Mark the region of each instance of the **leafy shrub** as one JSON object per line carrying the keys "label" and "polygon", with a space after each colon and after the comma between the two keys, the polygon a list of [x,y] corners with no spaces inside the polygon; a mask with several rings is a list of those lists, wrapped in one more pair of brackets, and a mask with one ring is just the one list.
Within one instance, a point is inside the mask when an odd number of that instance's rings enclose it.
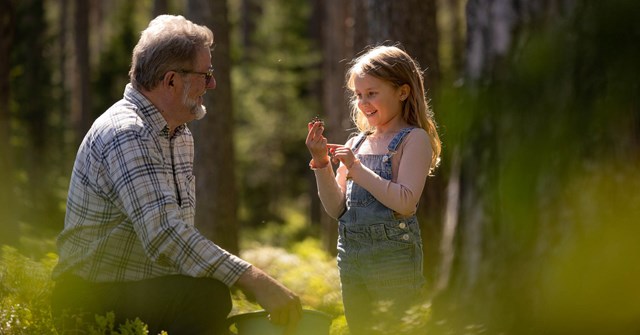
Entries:
{"label": "leafy shrub", "polygon": [[[35,334],[39,335],[58,334],[53,322],[50,311],[50,300],[53,283],[50,277],[53,268],[57,262],[57,255],[49,253],[39,261],[23,256],[17,249],[4,245],[1,250],[0,261],[0,335],[20,335]],[[114,335],[148,335],[147,326],[138,319],[119,325],[114,324],[115,316],[112,312],[103,316],[95,315],[95,323],[87,323],[79,319],[73,319],[74,325],[62,330],[63,334]]]}
{"label": "leafy shrub", "polygon": [[[284,248],[269,246],[255,246],[242,252],[240,256],[258,267],[266,271],[300,296],[303,306],[307,308],[321,311],[338,318],[343,312],[340,290],[340,285],[337,267],[333,258],[321,249],[317,240],[308,239],[294,245],[291,252],[287,252]],[[262,308],[254,303],[240,292],[234,292],[234,307],[233,314],[260,309]]]}
{"label": "leafy shrub", "polygon": [[[290,250],[283,248],[264,245],[254,245],[240,253],[243,258],[265,270],[299,295],[305,308],[316,310],[329,314],[333,318],[330,335],[344,335],[349,334],[342,305],[339,276],[335,258],[323,251],[317,239],[307,239],[291,245]],[[46,335],[57,335],[50,311],[50,299],[53,283],[50,278],[51,272],[57,261],[57,256],[53,253],[48,253],[38,261],[25,256],[14,248],[3,245],[0,256],[0,335],[25,335],[29,334]],[[119,325],[115,325],[115,316],[112,312],[105,315],[96,315],[93,323],[84,321],[80,318],[70,318],[71,322],[63,326],[61,334],[118,335],[149,335],[147,326],[138,319]],[[422,333],[426,323],[430,318],[430,305],[425,303],[416,307],[407,313],[400,325],[385,319],[384,309],[380,310],[376,318],[379,323],[378,329],[386,334],[413,333]],[[231,315],[263,309],[251,297],[247,297],[240,291],[234,291],[232,295],[234,303]]]}
{"label": "leafy shrub", "polygon": [[57,260],[57,256],[51,253],[39,261],[35,261],[20,254],[14,247],[3,246],[0,261],[0,333],[7,335],[30,334],[56,334],[51,319],[49,304],[50,294],[53,283],[50,279],[50,273]]}

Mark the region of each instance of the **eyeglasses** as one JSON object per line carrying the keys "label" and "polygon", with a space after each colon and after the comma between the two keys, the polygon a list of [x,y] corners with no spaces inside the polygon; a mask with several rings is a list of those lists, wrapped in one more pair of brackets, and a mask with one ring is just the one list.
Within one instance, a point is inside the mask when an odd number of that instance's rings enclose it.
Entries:
{"label": "eyeglasses", "polygon": [[185,74],[195,74],[204,75],[206,85],[209,85],[213,77],[214,70],[213,67],[210,67],[207,72],[200,72],[184,70],[185,69],[174,70],[177,72]]}

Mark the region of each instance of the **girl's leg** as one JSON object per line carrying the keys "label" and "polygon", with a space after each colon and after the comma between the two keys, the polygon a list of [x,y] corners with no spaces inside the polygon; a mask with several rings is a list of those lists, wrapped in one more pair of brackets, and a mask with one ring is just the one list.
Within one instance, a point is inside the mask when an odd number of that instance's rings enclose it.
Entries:
{"label": "girl's leg", "polygon": [[350,331],[351,335],[367,335],[372,334],[372,300],[368,292],[364,283],[345,283],[343,279],[342,288],[342,292],[345,315]]}
{"label": "girl's leg", "polygon": [[405,311],[424,298],[423,253],[417,221],[412,220],[407,222],[392,222],[373,226],[373,236],[376,241],[366,253],[366,261],[363,262],[366,269],[366,283],[371,293],[375,310],[373,317],[375,321],[391,324],[398,322],[403,316]]}

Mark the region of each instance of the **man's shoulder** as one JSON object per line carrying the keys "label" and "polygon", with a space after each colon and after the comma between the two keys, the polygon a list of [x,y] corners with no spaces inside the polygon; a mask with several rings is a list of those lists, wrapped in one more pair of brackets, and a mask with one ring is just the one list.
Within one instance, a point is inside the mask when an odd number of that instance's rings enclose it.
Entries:
{"label": "man's shoulder", "polygon": [[129,145],[135,142],[139,143],[140,139],[149,137],[151,131],[137,112],[138,107],[126,101],[122,100],[113,105],[95,120],[85,139],[85,145],[89,145],[92,151],[108,151],[118,146]]}
{"label": "man's shoulder", "polygon": [[113,105],[108,109],[99,117],[96,120],[93,127],[99,133],[104,136],[105,135],[117,136],[123,133],[132,133],[130,132],[140,133],[145,131],[145,124],[139,114],[137,106],[125,100],[121,100]]}

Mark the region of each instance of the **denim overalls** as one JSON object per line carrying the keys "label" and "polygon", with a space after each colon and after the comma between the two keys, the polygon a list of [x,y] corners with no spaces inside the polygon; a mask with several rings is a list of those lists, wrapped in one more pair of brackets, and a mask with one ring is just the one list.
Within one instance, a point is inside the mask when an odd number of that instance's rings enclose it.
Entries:
{"label": "denim overalls", "polygon": [[[393,302],[390,313],[400,313],[419,298],[424,285],[422,244],[419,227],[416,216],[403,217],[382,204],[364,189],[348,178],[346,197],[346,211],[339,219],[338,253],[337,258],[340,272],[345,313],[352,333],[367,333],[366,327],[372,324],[372,312],[378,302]],[[355,154],[361,163],[383,178],[388,180],[392,178],[391,158],[404,138],[413,128],[405,128],[395,135],[388,147],[388,152],[383,155],[373,155]],[[367,134],[360,134],[352,148],[355,153],[366,138]],[[389,316],[400,318],[402,314]]]}

